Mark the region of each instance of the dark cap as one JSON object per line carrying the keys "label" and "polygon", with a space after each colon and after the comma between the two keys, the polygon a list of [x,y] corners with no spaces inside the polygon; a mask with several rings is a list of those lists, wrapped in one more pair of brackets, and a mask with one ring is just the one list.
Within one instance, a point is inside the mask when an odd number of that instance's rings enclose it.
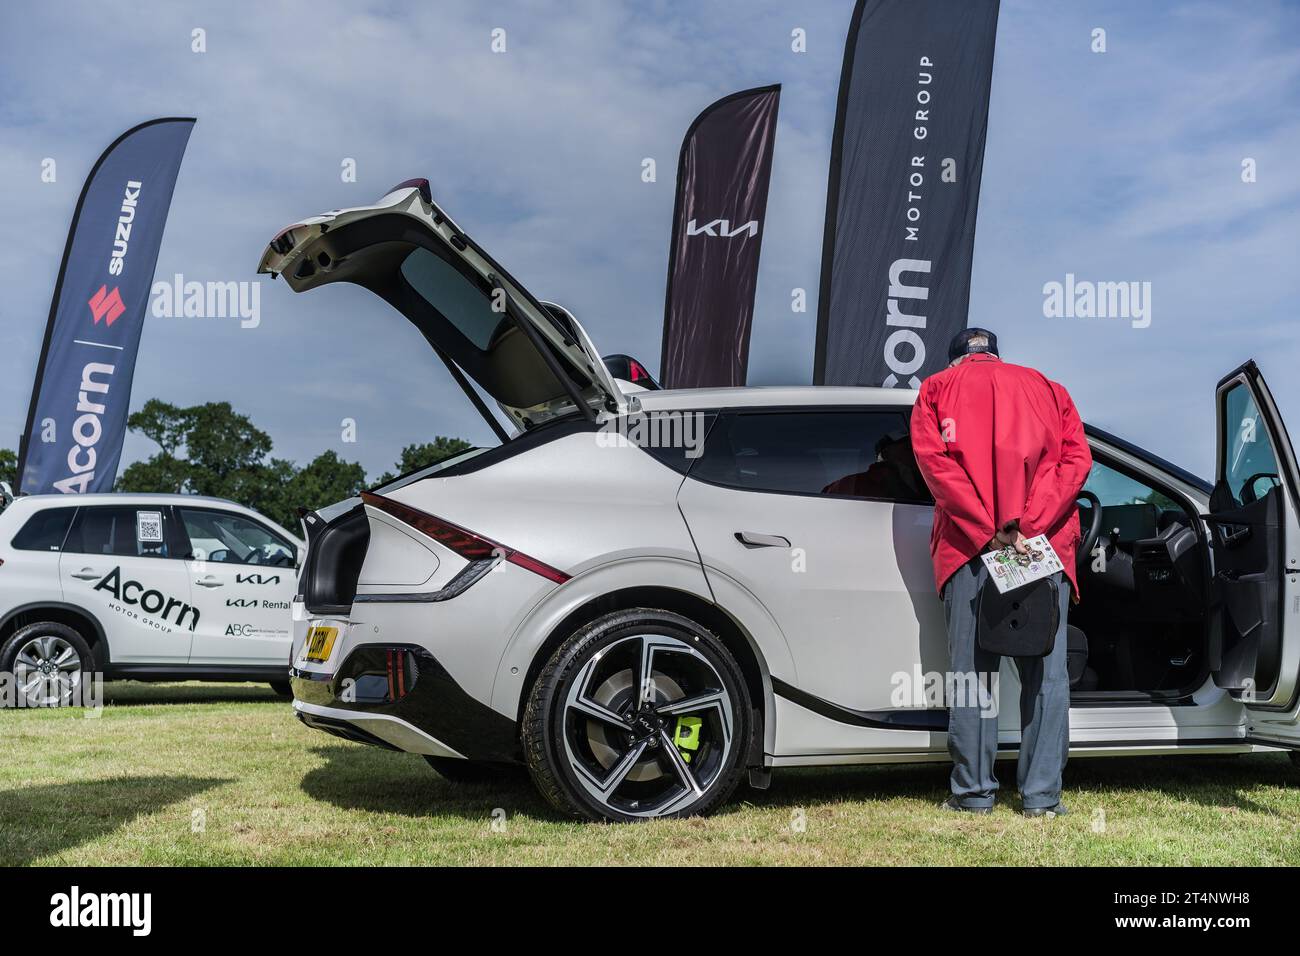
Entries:
{"label": "dark cap", "polygon": [[[950,363],[960,357],[968,354],[979,353],[986,353],[998,356],[997,336],[984,328],[972,327],[963,330],[953,337],[948,347],[948,359]],[[971,345],[970,340],[978,336],[987,337],[988,345]]]}

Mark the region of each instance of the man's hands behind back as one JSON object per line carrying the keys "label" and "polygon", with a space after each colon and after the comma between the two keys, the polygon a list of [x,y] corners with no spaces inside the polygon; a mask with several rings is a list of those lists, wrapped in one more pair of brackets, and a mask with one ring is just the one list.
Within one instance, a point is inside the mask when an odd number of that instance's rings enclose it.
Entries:
{"label": "man's hands behind back", "polygon": [[1017,527],[1006,530],[1000,530],[991,538],[987,546],[987,550],[1000,550],[1007,547],[1013,547],[1019,554],[1028,554],[1027,540]]}

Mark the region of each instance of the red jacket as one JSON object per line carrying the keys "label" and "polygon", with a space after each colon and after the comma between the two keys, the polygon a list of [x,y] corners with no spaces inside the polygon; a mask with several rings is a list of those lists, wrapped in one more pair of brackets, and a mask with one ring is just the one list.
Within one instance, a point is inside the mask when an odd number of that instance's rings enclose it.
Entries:
{"label": "red jacket", "polygon": [[956,366],[934,374],[923,382],[911,417],[911,438],[918,465],[936,501],[931,550],[938,590],[959,567],[983,550],[998,528],[1016,518],[1026,538],[1045,533],[1065,566],[1065,573],[1078,594],[1074,562],[1081,531],[1075,501],[1090,471],[1092,459],[1079,415],[1065,388],[1032,369],[1006,363],[987,353],[974,353]]}

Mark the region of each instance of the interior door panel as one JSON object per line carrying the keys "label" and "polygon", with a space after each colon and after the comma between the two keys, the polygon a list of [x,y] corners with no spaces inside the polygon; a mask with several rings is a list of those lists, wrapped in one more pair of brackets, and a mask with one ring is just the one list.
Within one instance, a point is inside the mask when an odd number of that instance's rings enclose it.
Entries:
{"label": "interior door panel", "polygon": [[1280,584],[1282,489],[1275,486],[1263,498],[1238,508],[1224,485],[1217,486],[1211,498],[1212,541],[1215,557],[1215,587],[1218,606],[1218,631],[1220,667],[1214,678],[1219,687],[1242,692],[1267,692],[1278,680],[1281,651],[1281,632],[1278,612]]}
{"label": "interior door panel", "polygon": [[1300,742],[1297,705],[1300,701],[1300,560],[1300,527],[1297,523],[1298,474],[1294,452],[1276,406],[1257,366],[1252,360],[1225,376],[1216,388],[1217,442],[1215,483],[1206,520],[1211,529],[1211,544],[1214,563],[1214,604],[1218,665],[1214,679],[1261,719],[1286,725],[1270,734]]}

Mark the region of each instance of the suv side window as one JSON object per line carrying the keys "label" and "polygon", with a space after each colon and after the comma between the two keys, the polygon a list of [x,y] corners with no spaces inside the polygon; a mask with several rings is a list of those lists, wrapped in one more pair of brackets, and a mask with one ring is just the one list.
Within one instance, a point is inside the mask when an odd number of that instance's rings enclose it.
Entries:
{"label": "suv side window", "polygon": [[12,547],[19,550],[58,552],[62,548],[77,508],[73,507],[43,509],[33,514],[16,534],[11,543]]}
{"label": "suv side window", "polygon": [[85,554],[162,558],[173,557],[170,508],[162,505],[114,506],[87,506],[79,509],[63,548],[65,552]]}
{"label": "suv side window", "polygon": [[296,550],[295,546],[259,523],[237,514],[208,509],[180,507],[179,512],[190,541],[191,553],[197,558],[211,562],[282,567],[292,567],[295,562]]}
{"label": "suv side window", "polygon": [[908,416],[901,410],[817,410],[734,412],[723,415],[710,431],[703,455],[691,470],[690,477],[743,490],[875,499],[930,504],[933,500],[915,462],[910,439]]}

